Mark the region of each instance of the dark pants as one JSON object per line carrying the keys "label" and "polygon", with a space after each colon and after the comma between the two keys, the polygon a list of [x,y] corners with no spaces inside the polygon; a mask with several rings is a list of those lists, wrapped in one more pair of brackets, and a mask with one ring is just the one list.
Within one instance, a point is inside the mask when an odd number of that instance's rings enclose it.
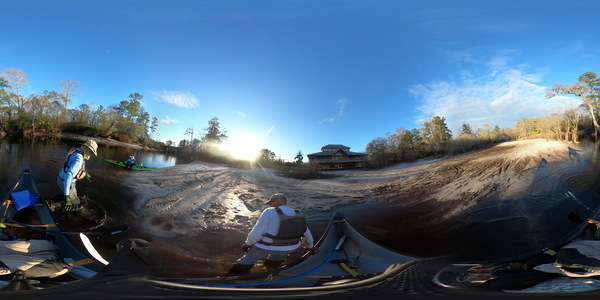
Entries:
{"label": "dark pants", "polygon": [[264,265],[269,269],[273,269],[278,267],[282,265],[287,254],[296,250],[288,251],[279,251],[262,249],[257,247],[253,245],[241,258],[237,260],[227,274],[227,276],[231,276],[247,274],[254,265],[257,260],[264,259],[266,258]]}

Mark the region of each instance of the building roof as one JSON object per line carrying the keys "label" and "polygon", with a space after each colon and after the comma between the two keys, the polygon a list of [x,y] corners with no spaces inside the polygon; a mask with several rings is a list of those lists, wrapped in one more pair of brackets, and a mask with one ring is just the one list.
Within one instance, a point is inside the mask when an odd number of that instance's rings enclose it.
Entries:
{"label": "building roof", "polygon": [[306,155],[309,156],[332,156],[336,153],[341,151],[342,152],[349,156],[366,156],[367,154],[365,153],[346,151],[342,149],[350,149],[350,147],[340,144],[329,144],[324,146],[320,149],[338,149],[334,151],[323,151],[315,153],[309,154]]}
{"label": "building roof", "polygon": [[346,148],[350,149],[350,147],[340,144],[328,144],[328,145],[321,147],[321,149],[325,148],[329,148],[342,149]]}
{"label": "building roof", "polygon": [[348,151],[344,151],[340,149],[341,150],[333,151],[325,151],[309,154],[306,156],[332,156],[336,153],[340,151],[348,155],[349,156],[364,156],[368,155],[366,153],[354,152]]}

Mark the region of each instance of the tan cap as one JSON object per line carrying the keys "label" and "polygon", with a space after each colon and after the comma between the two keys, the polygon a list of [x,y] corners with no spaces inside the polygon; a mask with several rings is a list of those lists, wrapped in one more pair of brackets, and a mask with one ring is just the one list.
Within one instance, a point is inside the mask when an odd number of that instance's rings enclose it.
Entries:
{"label": "tan cap", "polygon": [[271,201],[277,199],[282,199],[287,200],[285,196],[281,193],[276,193],[274,194],[264,203],[269,204],[270,204]]}
{"label": "tan cap", "polygon": [[88,140],[82,145],[85,146],[91,150],[96,157],[97,155],[97,144],[94,140],[90,139],[91,140]]}

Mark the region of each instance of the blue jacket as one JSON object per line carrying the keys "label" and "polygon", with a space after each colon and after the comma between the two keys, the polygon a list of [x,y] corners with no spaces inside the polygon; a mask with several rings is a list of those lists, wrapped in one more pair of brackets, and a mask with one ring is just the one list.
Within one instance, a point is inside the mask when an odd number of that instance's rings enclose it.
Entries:
{"label": "blue jacket", "polygon": [[64,167],[60,171],[58,176],[62,179],[64,183],[63,190],[65,195],[69,195],[71,184],[73,181],[77,181],[76,176],[82,169],[85,170],[85,163],[82,153],[81,155],[81,151],[78,147],[75,152],[68,157]]}

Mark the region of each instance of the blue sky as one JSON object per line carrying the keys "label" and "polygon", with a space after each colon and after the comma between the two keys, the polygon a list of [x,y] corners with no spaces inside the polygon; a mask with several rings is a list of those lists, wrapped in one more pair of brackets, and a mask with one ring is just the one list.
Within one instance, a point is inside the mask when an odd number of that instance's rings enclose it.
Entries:
{"label": "blue sky", "polygon": [[481,1],[441,0],[343,1],[339,0],[231,1],[227,0],[201,1],[134,0],[94,1],[7,0],[2,2],[0,18],[5,25],[0,40],[0,70],[17,67],[27,74],[28,84],[21,90],[26,94],[59,89],[58,80],[75,79],[81,84],[72,106],[83,104],[104,105],[117,104],[135,92],[143,95],[143,107],[161,122],[154,138],[179,143],[188,127],[194,128],[196,138],[203,134],[211,118],[217,117],[232,143],[239,141],[270,149],[279,157],[291,161],[299,150],[305,155],[319,151],[325,144],[343,144],[360,153],[370,141],[398,128],[420,128],[424,118],[435,115],[444,117],[454,135],[464,121],[476,129],[486,124],[511,128],[519,119],[548,115],[579,104],[578,99],[559,97],[549,100],[544,97],[546,89],[557,83],[573,83],[585,71],[600,72],[599,1],[589,0],[573,1],[523,0]]}

